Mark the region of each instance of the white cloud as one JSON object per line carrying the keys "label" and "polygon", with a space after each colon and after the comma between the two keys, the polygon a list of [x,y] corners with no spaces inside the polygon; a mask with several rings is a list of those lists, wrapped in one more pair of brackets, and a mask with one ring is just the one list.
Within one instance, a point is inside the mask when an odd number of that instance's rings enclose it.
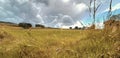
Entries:
{"label": "white cloud", "polygon": [[[66,26],[67,24],[67,26],[72,25],[80,25],[80,21],[79,23],[80,18],[87,17],[89,16],[85,14],[88,14],[88,8],[87,6],[89,5],[89,1],[87,0],[0,0],[0,14],[1,12],[0,16],[3,18],[0,18],[2,21],[3,19],[6,20],[4,19],[9,20],[6,18],[14,18],[12,19],[11,20],[11,21],[16,22],[16,20],[12,20],[15,19],[19,20],[17,22],[17,23],[22,21],[34,23],[38,23],[45,24],[45,25],[54,27],[55,26],[60,27],[64,25]],[[113,12],[116,9],[120,8],[119,5],[120,7],[120,3],[118,4],[117,5],[113,7]],[[68,16],[67,18],[64,16]],[[104,2],[104,0],[101,1]],[[99,1],[98,2],[102,0],[99,0]],[[63,14],[61,15],[58,14]],[[107,1],[109,0],[105,0]]]}
{"label": "white cloud", "polygon": [[[20,19],[19,22],[21,22],[20,20],[25,21],[23,22],[29,22],[33,23],[33,22],[37,23],[46,24],[44,25],[48,24],[54,27],[53,25],[57,25],[61,26],[60,24],[64,25],[68,25],[67,26],[72,24],[76,24],[75,23],[74,21],[73,23],[73,18],[75,22],[76,20],[77,21],[81,15],[81,13],[83,14],[86,10],[87,9],[87,5],[84,3],[76,3],[76,1],[72,0],[0,0],[0,10],[1,14],[0,14],[3,18],[2,19],[12,18],[15,19],[19,18]],[[62,14],[62,16],[59,16],[59,14]],[[11,21],[16,22],[16,19],[15,21],[13,20]],[[58,18],[55,17],[58,16]],[[67,16],[69,17],[66,17]]]}
{"label": "white cloud", "polygon": [[112,11],[114,11],[118,9],[120,9],[120,3],[116,4],[113,8],[112,6]]}
{"label": "white cloud", "polygon": [[[116,5],[112,7],[112,11],[114,11],[118,9],[120,9],[120,3],[116,4]],[[109,10],[109,8],[107,8],[107,9],[102,12],[108,12]]]}
{"label": "white cloud", "polygon": [[71,0],[61,0],[65,3],[67,3]]}
{"label": "white cloud", "polygon": [[83,12],[83,11],[88,9],[88,6],[83,3],[79,3],[81,4],[77,4],[76,3],[75,8],[79,14],[80,13]]}

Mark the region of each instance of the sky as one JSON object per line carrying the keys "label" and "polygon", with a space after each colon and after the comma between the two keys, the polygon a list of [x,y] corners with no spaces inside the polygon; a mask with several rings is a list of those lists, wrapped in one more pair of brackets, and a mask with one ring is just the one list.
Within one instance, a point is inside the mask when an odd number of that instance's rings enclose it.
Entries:
{"label": "sky", "polygon": [[[34,27],[36,23],[37,24],[41,24],[44,25],[48,27],[63,28],[75,27],[76,26],[83,27],[83,25],[86,26],[90,26],[93,20],[92,16],[90,16],[90,14],[88,6],[90,6],[89,2],[91,1],[89,0],[0,0],[0,21],[4,21],[9,22],[17,23],[17,24],[22,22],[31,23]],[[96,0],[96,5],[102,4],[101,5],[98,9],[96,15],[96,25],[100,26],[97,28],[102,28],[103,26],[103,22],[106,17],[107,13],[109,10],[109,4],[110,0]],[[113,15],[120,14],[120,0],[113,0],[112,9]],[[92,1],[92,6],[91,6],[93,9],[93,3]]]}

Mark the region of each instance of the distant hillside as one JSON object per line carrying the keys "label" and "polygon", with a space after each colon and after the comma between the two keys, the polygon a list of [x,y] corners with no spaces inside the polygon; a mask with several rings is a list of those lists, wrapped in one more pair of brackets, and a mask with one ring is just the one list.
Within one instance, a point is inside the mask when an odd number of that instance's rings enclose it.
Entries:
{"label": "distant hillside", "polygon": [[0,21],[0,26],[17,26],[17,24],[9,22]]}

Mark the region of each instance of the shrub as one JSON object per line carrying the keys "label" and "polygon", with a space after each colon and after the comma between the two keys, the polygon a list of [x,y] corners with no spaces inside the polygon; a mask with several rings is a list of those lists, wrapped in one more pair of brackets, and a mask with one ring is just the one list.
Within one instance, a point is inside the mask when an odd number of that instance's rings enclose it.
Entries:
{"label": "shrub", "polygon": [[44,25],[36,24],[36,27],[46,28],[45,27]]}
{"label": "shrub", "polygon": [[29,23],[19,23],[19,26],[25,28],[23,29],[28,29],[32,27],[33,26]]}
{"label": "shrub", "polygon": [[72,27],[69,27],[69,29],[72,29]]}
{"label": "shrub", "polygon": [[75,29],[79,29],[79,27],[77,26],[75,26]]}

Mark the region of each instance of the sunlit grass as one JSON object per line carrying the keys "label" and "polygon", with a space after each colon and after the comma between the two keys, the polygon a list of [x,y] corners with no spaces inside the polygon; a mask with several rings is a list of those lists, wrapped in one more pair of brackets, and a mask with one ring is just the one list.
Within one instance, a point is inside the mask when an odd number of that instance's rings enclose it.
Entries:
{"label": "sunlit grass", "polygon": [[24,29],[20,28],[6,27],[2,27],[0,30],[0,58],[111,58],[109,57],[115,58],[120,57],[120,35],[120,31],[119,31],[112,33],[110,31],[100,30],[71,30],[53,29]]}

